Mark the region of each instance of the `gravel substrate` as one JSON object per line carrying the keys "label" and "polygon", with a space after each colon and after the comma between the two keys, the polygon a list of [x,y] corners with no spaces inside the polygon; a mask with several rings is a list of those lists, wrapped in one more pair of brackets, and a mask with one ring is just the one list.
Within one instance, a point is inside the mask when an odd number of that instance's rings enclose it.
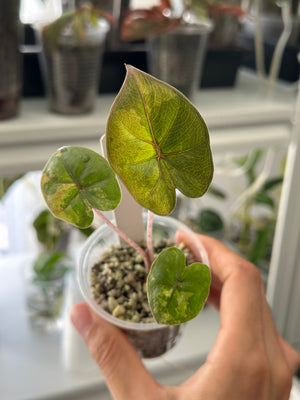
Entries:
{"label": "gravel substrate", "polygon": [[[154,321],[148,302],[146,290],[146,272],[142,256],[134,249],[128,245],[123,246],[113,246],[108,250],[102,254],[99,260],[91,269],[91,283],[93,296],[99,305],[106,311],[110,313],[115,317],[128,321],[140,323],[150,323]],[[188,249],[184,248],[183,244],[177,245],[170,239],[163,239],[153,245],[155,258],[163,249],[170,247],[175,246],[184,251],[188,265],[194,261],[192,255]],[[146,248],[143,244],[141,247]]]}

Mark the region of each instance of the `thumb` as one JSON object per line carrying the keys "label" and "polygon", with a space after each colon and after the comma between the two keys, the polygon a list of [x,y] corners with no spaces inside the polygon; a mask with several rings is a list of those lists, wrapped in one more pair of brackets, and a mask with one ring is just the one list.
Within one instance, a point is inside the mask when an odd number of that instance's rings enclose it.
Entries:
{"label": "thumb", "polygon": [[108,323],[91,310],[86,303],[78,303],[71,309],[71,319],[75,327],[85,342],[92,356],[100,368],[111,392],[115,399],[146,398],[145,394],[151,394],[155,393],[159,386],[145,368],[137,353],[122,331]]}

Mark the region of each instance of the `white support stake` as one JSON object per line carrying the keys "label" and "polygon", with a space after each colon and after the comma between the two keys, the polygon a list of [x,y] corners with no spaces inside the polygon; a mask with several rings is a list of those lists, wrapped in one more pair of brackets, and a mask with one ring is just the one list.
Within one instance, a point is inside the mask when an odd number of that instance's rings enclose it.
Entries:
{"label": "white support stake", "polygon": [[[128,235],[131,239],[138,243],[145,240],[145,232],[143,220],[142,215],[143,209],[133,198],[121,181],[118,180],[121,188],[122,196],[121,201],[117,208],[113,211],[118,228]],[[107,158],[106,145],[106,138],[104,134],[100,140],[101,150],[104,157]],[[123,238],[119,240],[123,242]]]}

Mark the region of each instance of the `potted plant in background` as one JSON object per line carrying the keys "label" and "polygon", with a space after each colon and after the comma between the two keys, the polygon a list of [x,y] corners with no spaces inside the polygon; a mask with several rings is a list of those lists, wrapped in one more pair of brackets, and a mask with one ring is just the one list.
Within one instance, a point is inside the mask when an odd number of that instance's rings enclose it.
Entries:
{"label": "potted plant in background", "polygon": [[232,213],[229,219],[226,235],[226,239],[231,243],[240,254],[254,264],[259,268],[265,281],[268,273],[276,222],[277,221],[278,207],[283,179],[283,172],[275,176],[270,176],[270,171],[271,163],[266,159],[264,168],[258,173],[260,167],[259,163],[264,155],[264,151],[259,149],[243,157],[239,158],[234,161],[240,167],[247,165],[245,172],[245,176],[247,185],[246,189],[237,200]]}
{"label": "potted plant in background", "polygon": [[0,5],[0,24],[1,28],[0,35],[0,107],[0,120],[13,117],[18,115],[22,88],[22,62],[21,54],[19,50],[21,27],[19,21],[19,0],[11,0],[9,1],[2,1]]}
{"label": "potted plant in background", "polygon": [[209,39],[209,45],[214,48],[220,48],[236,46],[237,44],[237,35],[240,29],[241,19],[245,16],[245,12],[240,5],[241,1],[239,0],[232,0],[234,1],[226,0],[221,1],[219,0],[208,0],[208,12],[214,24],[214,29]]}
{"label": "potted plant in background", "polygon": [[60,328],[60,321],[62,308],[65,278],[66,273],[70,271],[71,267],[67,254],[67,247],[70,230],[68,224],[56,218],[46,209],[40,212],[33,222],[33,226],[35,230],[38,241],[41,245],[41,249],[38,255],[33,262],[25,271],[26,293],[26,303],[29,319],[33,324],[42,328],[47,332],[54,331]]}
{"label": "potted plant in background", "polygon": [[[152,238],[159,232],[163,235],[171,231],[172,236],[182,226],[171,219],[160,217],[158,223],[153,225],[153,213],[162,216],[168,216],[176,205],[176,188],[189,197],[199,197],[205,193],[212,179],[213,167],[207,127],[196,108],[176,89],[131,66],[127,66],[126,79],[113,105],[108,119],[106,135],[108,162],[98,154],[88,149],[75,147],[61,148],[49,159],[42,174],[41,187],[47,204],[54,215],[82,228],[91,225],[95,213],[101,216],[111,229],[113,240],[118,239],[116,233],[135,248],[134,256],[136,267],[128,260],[124,260],[130,272],[125,277],[119,264],[129,251],[123,246],[109,255],[110,249],[96,265],[100,258],[99,245],[103,253],[106,242],[112,244],[105,226],[96,231],[90,238],[80,263],[81,288],[86,299],[97,312],[123,328],[142,356],[153,357],[163,353],[175,343],[180,324],[196,316],[203,306],[209,293],[210,271],[206,265],[196,262],[186,268],[184,254],[175,245],[173,236],[173,247],[163,250],[155,259]],[[115,172],[138,204],[147,210],[147,235],[141,243],[136,244],[104,215],[102,211],[112,210],[119,204],[121,193]],[[129,305],[120,304],[118,299],[121,294],[136,312],[138,300],[146,288],[151,313],[158,323],[134,322],[136,313],[132,315],[134,321],[124,321],[123,309]],[[191,249],[197,261],[207,262],[202,248],[195,246]],[[108,304],[108,311],[104,310],[98,302],[104,299]],[[130,296],[131,286],[136,284],[135,296]],[[106,282],[96,280],[102,275],[106,276]],[[143,283],[134,275],[134,269],[142,278]],[[113,277],[109,272],[110,266],[115,269]],[[135,216],[131,216],[132,224],[136,223]],[[109,296],[118,302],[115,306]],[[108,313],[110,308],[115,316]],[[164,338],[167,342],[159,345]],[[158,341],[153,338],[158,334]]]}
{"label": "potted plant in background", "polygon": [[121,33],[121,39],[126,40],[134,40],[147,38],[148,48],[148,69],[151,74],[158,78],[167,82],[179,90],[190,99],[194,99],[195,92],[198,88],[202,72],[202,67],[205,56],[207,38],[213,27],[212,24],[204,12],[200,14],[195,12],[193,8],[193,4],[189,2],[182,2],[181,7],[177,8],[168,0],[161,0],[159,5],[149,9],[133,10],[129,10],[124,18]]}
{"label": "potted plant in background", "polygon": [[99,83],[99,78],[101,73],[102,57],[104,49],[106,36],[109,29],[108,19],[112,23],[112,17],[108,14],[96,8],[91,7],[88,3],[84,3],[77,8],[65,12],[58,18],[51,23],[42,27],[40,35],[43,47],[43,62],[50,110],[64,114],[77,114],[90,112],[93,108]]}
{"label": "potted plant in background", "polygon": [[244,20],[245,12],[241,5],[241,0],[207,0],[207,12],[214,25],[214,29],[210,35],[207,46],[205,65],[200,83],[200,86],[204,88],[213,87],[229,87],[234,86],[239,68],[247,51],[247,47],[240,44],[238,36]]}

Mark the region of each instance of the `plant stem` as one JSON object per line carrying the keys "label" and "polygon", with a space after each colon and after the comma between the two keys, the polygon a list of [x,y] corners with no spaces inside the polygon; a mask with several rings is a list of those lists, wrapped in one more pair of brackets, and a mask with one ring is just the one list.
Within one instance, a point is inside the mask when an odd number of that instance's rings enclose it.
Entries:
{"label": "plant stem", "polygon": [[149,210],[148,209],[147,228],[147,252],[149,263],[149,270],[147,270],[147,273],[149,273],[150,267],[153,262],[154,258],[153,244],[152,241],[153,222],[153,213]]}
{"label": "plant stem", "polygon": [[143,258],[145,266],[147,273],[150,269],[150,264],[148,256],[146,252],[135,242],[122,231],[114,224],[99,210],[95,208],[93,208],[94,212],[98,214],[108,226],[112,229],[123,239],[137,251],[140,253]]}

